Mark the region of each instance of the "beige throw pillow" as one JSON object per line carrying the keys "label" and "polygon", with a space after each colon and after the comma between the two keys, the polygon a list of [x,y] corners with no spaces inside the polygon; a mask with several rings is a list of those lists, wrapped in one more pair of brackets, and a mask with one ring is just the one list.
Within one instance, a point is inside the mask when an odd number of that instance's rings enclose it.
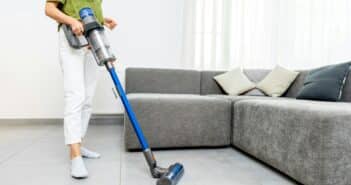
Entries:
{"label": "beige throw pillow", "polygon": [[278,97],[282,96],[294,81],[298,75],[299,73],[300,72],[291,71],[286,69],[279,66],[277,66],[259,83],[258,83],[256,87],[261,90],[267,95],[273,97]]}
{"label": "beige throw pillow", "polygon": [[214,78],[217,82],[227,94],[232,95],[239,95],[252,89],[255,88],[255,84],[250,81],[245,75],[240,68],[237,68],[230,71],[220,75],[214,77]]}

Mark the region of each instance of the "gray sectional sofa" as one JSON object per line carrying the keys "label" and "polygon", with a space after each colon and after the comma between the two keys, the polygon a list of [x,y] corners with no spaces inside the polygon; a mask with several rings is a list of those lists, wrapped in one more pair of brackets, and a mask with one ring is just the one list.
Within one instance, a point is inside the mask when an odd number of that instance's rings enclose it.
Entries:
{"label": "gray sectional sofa", "polygon": [[[126,89],[128,97],[152,148],[183,148],[206,147],[233,147],[238,148],[306,185],[351,185],[351,75],[348,77],[341,102],[324,102],[304,100],[295,100],[296,95],[303,84],[304,77],[309,71],[302,71],[298,77],[282,98],[272,98],[264,96],[226,96],[213,79],[215,75],[222,73],[224,71],[202,71],[167,69],[129,68],[126,72]],[[134,150],[140,148],[135,135],[126,116],[125,121],[125,145],[128,150]],[[247,70],[245,72],[250,80],[258,82],[270,72],[266,70]]]}

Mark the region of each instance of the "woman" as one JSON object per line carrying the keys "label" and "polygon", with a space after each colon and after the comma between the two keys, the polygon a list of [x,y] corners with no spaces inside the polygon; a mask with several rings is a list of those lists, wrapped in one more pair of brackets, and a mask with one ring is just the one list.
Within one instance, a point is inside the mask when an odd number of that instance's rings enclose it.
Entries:
{"label": "woman", "polygon": [[[96,86],[96,83],[98,75],[98,67],[89,49],[90,48],[74,49],[70,47],[63,31],[59,26],[59,57],[64,79],[64,98],[65,102],[64,119],[64,126],[65,144],[70,147],[71,169],[71,176],[75,178],[84,178],[88,177],[88,172],[83,161],[82,157],[91,158],[99,158],[100,154],[89,150],[83,147],[81,143],[86,133],[92,110],[92,100]],[[75,34],[79,36],[83,34],[84,30],[83,25],[79,19],[79,11],[81,8],[90,7],[94,12],[99,22],[110,29],[114,29],[117,25],[115,19],[103,17],[102,7],[101,6],[102,0],[47,0],[45,11],[46,15],[58,22],[60,24],[66,24],[70,26]]]}

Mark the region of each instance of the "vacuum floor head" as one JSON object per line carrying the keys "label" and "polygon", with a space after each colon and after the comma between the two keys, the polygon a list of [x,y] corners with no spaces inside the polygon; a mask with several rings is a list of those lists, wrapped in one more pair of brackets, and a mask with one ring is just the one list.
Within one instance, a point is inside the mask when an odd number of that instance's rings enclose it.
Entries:
{"label": "vacuum floor head", "polygon": [[163,175],[157,182],[157,185],[176,185],[183,175],[184,173],[184,168],[182,164],[178,163],[177,163],[173,165],[172,165],[168,168],[168,172]]}

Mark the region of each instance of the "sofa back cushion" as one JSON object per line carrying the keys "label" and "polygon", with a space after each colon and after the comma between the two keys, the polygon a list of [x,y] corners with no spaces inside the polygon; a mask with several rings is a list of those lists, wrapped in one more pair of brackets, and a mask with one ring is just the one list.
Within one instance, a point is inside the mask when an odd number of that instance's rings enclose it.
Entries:
{"label": "sofa back cushion", "polygon": [[225,94],[225,92],[223,90],[214,79],[214,77],[218,75],[227,72],[225,71],[202,71],[201,74],[200,94],[204,95],[211,94]]}
{"label": "sofa back cushion", "polygon": [[[200,94],[204,95],[209,94],[225,94],[224,92],[215,81],[213,77],[227,71],[203,71],[201,72],[193,70],[165,69],[147,68],[128,68],[126,71],[126,93],[162,93],[185,94]],[[288,97],[295,98],[302,87],[304,82],[304,80],[309,71],[300,71],[300,73],[294,82],[283,96]],[[251,81],[256,83],[262,80],[271,70],[244,70],[244,72]],[[349,75],[345,84],[341,101],[351,102],[351,75]]]}
{"label": "sofa back cushion", "polygon": [[200,94],[200,72],[193,70],[169,69],[145,68],[127,68],[126,71],[126,81],[125,79],[126,91],[128,93],[157,93],[180,94]]}
{"label": "sofa back cushion", "polygon": [[298,70],[299,74],[295,80],[291,85],[288,90],[287,90],[283,96],[286,97],[296,98],[300,90],[303,86],[305,77],[308,75],[309,71],[307,70]]}
{"label": "sofa back cushion", "polygon": [[201,79],[200,90],[200,94],[204,95],[209,94],[225,94],[224,90],[221,88],[215,80],[214,77],[221,74],[225,73],[227,71],[201,71]]}
{"label": "sofa back cushion", "polygon": [[258,83],[264,79],[270,72],[272,70],[263,70],[257,69],[253,69],[251,70],[244,70],[244,72],[251,81],[257,84]]}

